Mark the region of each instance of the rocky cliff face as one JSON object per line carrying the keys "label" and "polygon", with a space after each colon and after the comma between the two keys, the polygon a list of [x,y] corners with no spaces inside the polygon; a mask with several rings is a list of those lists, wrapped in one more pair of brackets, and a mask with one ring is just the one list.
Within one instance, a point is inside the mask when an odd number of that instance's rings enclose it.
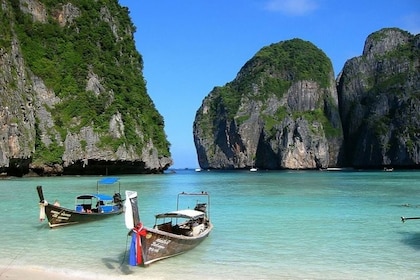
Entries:
{"label": "rocky cliff face", "polygon": [[386,28],[372,34],[366,40],[362,55],[347,61],[341,74],[338,79],[339,104],[345,139],[346,155],[347,162],[352,166],[366,168],[375,168],[387,166],[418,168],[420,163],[420,35],[414,36],[397,28]]}
{"label": "rocky cliff face", "polygon": [[147,94],[142,74],[142,61],[134,46],[133,34],[134,30],[126,9],[119,6],[117,1],[93,1],[88,6],[84,2],[70,1],[61,2],[34,0],[2,0],[0,7],[2,16],[0,27],[0,172],[16,175],[34,173],[42,175],[69,174],[160,173],[172,164],[167,140],[163,128],[163,121]]}
{"label": "rocky cliff face", "polygon": [[200,166],[204,168],[248,168],[252,166],[269,169],[307,169],[349,166],[360,168],[381,168],[390,166],[400,168],[420,168],[420,161],[420,35],[414,36],[397,28],[387,28],[374,33],[367,38],[362,55],[347,61],[335,84],[329,59],[311,44],[297,39],[278,43],[262,49],[242,68],[235,80],[222,87],[216,87],[204,100],[196,115],[194,123],[194,138]]}
{"label": "rocky cliff face", "polygon": [[216,87],[204,100],[196,115],[193,131],[200,167],[205,168],[227,169],[257,167],[267,169],[308,169],[323,168],[339,165],[341,160],[342,134],[341,123],[338,111],[338,101],[333,72],[330,60],[312,44],[298,39],[293,39],[263,48],[249,61],[245,64],[234,80],[222,87]]}

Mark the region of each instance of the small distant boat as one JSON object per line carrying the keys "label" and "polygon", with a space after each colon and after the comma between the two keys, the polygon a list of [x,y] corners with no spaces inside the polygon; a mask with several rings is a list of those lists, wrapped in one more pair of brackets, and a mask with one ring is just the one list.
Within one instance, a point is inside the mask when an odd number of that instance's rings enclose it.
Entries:
{"label": "small distant boat", "polygon": [[201,172],[203,170],[200,168],[196,168],[195,171],[197,172]]}
{"label": "small distant boat", "polygon": [[386,172],[391,172],[395,169],[394,168],[390,167],[384,167],[383,171],[384,170]]}
{"label": "small distant boat", "polygon": [[252,167],[251,169],[250,167],[250,172],[254,172],[258,171],[258,169],[254,167]]}
{"label": "small distant boat", "polygon": [[352,171],[355,169],[347,167],[340,168],[342,167],[327,167],[326,170],[329,171]]}
{"label": "small distant boat", "polygon": [[[125,214],[125,219],[126,227],[130,230],[128,234],[131,235],[132,239],[130,250],[130,259],[129,264],[133,266],[139,265],[145,266],[157,261],[184,253],[194,248],[202,242],[210,233],[213,227],[209,219],[207,208],[209,205],[209,194],[205,192],[199,193],[182,193],[178,194],[176,211],[162,213],[155,215],[155,225],[151,228],[143,226],[139,218],[137,199],[137,192],[133,191],[126,191]],[[180,198],[185,196],[194,196],[204,198],[205,202],[196,202],[195,209],[178,209]]]}
{"label": "small distant boat", "polygon": [[420,219],[420,217],[401,217],[401,219],[403,223],[407,220],[409,220]]}
{"label": "small distant boat", "polygon": [[[120,185],[117,178],[105,178],[97,182],[97,194],[84,194],[76,197],[75,209],[71,209],[63,207],[56,201],[52,204],[45,200],[42,188],[42,186],[37,186],[37,190],[40,201],[39,203],[40,207],[40,221],[43,221],[47,217],[50,229],[61,226],[76,224],[101,220],[117,214],[121,214],[123,211],[123,201],[120,194]],[[118,191],[112,196],[99,193],[99,185],[110,185],[118,183]]]}

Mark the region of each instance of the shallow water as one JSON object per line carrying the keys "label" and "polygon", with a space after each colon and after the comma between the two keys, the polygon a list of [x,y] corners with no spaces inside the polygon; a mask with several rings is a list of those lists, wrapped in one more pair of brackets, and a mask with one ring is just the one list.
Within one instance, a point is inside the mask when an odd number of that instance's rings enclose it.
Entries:
{"label": "shallow water", "polygon": [[196,172],[188,170],[179,170],[176,174],[125,176],[120,176],[121,188],[137,191],[141,218],[146,225],[153,226],[155,213],[173,210],[176,206],[176,195],[180,192],[207,191],[211,194],[210,215],[215,228],[209,237],[198,247],[188,253],[153,264],[146,268],[129,266],[127,260],[129,243],[123,215],[94,223],[49,229],[46,222],[40,223],[36,185],[43,185],[45,198],[50,201],[59,200],[62,206],[72,207],[77,194],[96,191],[96,182],[100,177],[11,178],[0,181],[1,241],[0,273],[9,267],[29,267],[76,276],[81,275],[95,279],[134,278],[161,279],[386,279],[420,279],[420,219],[401,223],[400,216],[420,216],[420,172],[410,171],[378,172],[321,172],[317,171],[247,172]]}

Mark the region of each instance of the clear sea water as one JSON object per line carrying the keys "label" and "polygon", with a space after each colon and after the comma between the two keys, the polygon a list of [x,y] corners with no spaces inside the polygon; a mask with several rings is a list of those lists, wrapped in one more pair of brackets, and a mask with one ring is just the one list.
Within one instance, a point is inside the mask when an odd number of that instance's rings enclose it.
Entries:
{"label": "clear sea water", "polygon": [[256,172],[197,172],[190,170],[180,170],[173,174],[128,176],[119,176],[122,188],[137,191],[141,218],[146,225],[153,226],[155,213],[172,210],[176,207],[176,195],[180,192],[207,191],[211,194],[210,213],[214,229],[210,236],[198,247],[188,253],[153,264],[146,268],[129,266],[127,260],[129,243],[123,215],[95,223],[50,229],[45,221],[40,223],[36,185],[42,185],[46,199],[50,201],[59,200],[62,206],[72,207],[77,194],[95,191],[98,177],[15,178],[0,180],[0,243],[0,275],[10,268],[17,267],[43,270],[77,277],[82,276],[94,279],[319,279],[420,279],[420,220],[412,220],[402,224],[400,217],[420,216],[420,171],[384,171],[337,172],[306,171]]}

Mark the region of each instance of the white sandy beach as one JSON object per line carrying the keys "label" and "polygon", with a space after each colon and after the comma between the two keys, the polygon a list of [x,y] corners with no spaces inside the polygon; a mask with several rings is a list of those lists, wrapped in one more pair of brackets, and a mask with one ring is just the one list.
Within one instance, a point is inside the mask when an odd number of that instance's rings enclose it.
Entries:
{"label": "white sandy beach", "polygon": [[111,279],[133,279],[131,275],[114,275],[110,276],[104,275],[93,275],[84,274],[80,272],[78,274],[69,272],[59,271],[46,271],[41,268],[37,267],[18,267],[13,266],[9,267],[0,267],[0,280],[28,280],[26,279],[34,280],[46,280],[44,279],[53,280],[83,280],[102,279],[106,280]]}
{"label": "white sandy beach", "polygon": [[[109,274],[92,274],[80,272],[76,272],[54,271],[44,270],[39,267],[27,267],[7,266],[9,267],[0,266],[0,280],[46,280],[44,279],[53,280],[122,280],[120,279],[128,280],[139,279],[139,275],[121,274],[117,274],[113,273]],[[154,275],[150,277],[142,275],[141,278],[147,280],[156,280],[175,279],[178,277],[169,276],[164,273],[159,273],[159,275],[154,274]],[[179,280],[184,278],[178,278]]]}
{"label": "white sandy beach", "polygon": [[[41,268],[27,268],[29,267],[24,268],[10,267],[6,268],[2,267],[0,270],[0,280],[28,280],[26,279],[34,280],[43,280],[47,279],[52,280],[83,280],[100,279],[104,279],[103,275],[99,276],[93,276],[95,275],[87,276],[79,275],[62,272],[55,272],[42,270]],[[111,279],[118,279],[121,277],[112,277]]]}
{"label": "white sandy beach", "polygon": [[28,279],[35,280],[42,280],[49,279],[53,280],[57,279],[68,280],[72,279],[73,280],[87,280],[88,278],[77,277],[64,274],[55,273],[43,271],[39,269],[35,269],[5,268],[1,268],[0,275],[0,279],[5,280],[24,280]]}
{"label": "white sandy beach", "polygon": [[[44,279],[52,280],[132,280],[140,278],[146,280],[178,280],[184,279],[186,278],[179,275],[172,275],[170,276],[164,273],[159,273],[159,275],[154,274],[153,276],[149,276],[145,277],[144,275],[115,275],[86,275],[88,274],[80,275],[70,273],[45,271],[38,268],[33,268],[27,267],[23,268],[11,267],[6,268],[4,267],[0,267],[0,280],[46,280]],[[209,276],[203,276],[197,275],[192,277],[193,279],[200,278],[204,280],[217,280],[221,278]],[[225,279],[234,279],[229,277]]]}

